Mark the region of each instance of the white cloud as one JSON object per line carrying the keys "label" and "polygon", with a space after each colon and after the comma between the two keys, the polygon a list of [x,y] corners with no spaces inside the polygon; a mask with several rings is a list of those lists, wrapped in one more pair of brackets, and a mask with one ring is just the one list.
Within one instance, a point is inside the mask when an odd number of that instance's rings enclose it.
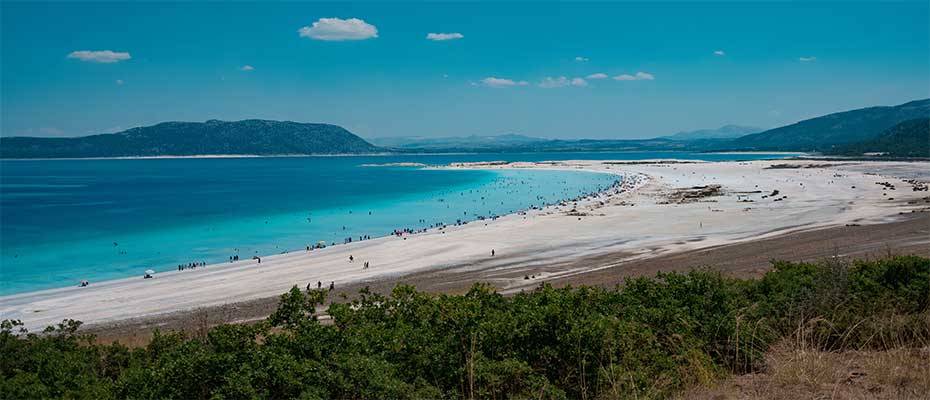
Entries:
{"label": "white cloud", "polygon": [[810,56],[808,57],[800,57],[799,60],[801,62],[809,62],[816,61],[816,57]]}
{"label": "white cloud", "polygon": [[461,39],[465,36],[460,33],[454,32],[456,33],[427,33],[426,39],[434,41],[444,41]]}
{"label": "white cloud", "polygon": [[123,85],[124,83],[125,82],[121,79],[117,79],[116,81],[115,79],[115,83],[118,85]]}
{"label": "white cloud", "polygon": [[569,86],[583,87],[588,85],[588,83],[585,79],[576,77],[571,79],[564,76],[558,77],[546,77],[537,85],[541,88],[549,89],[552,88],[557,88]]}
{"label": "white cloud", "polygon": [[101,50],[95,51],[82,50],[69,53],[67,57],[87,62],[104,63],[114,63],[131,59],[130,53],[126,52],[116,52],[109,50]]}
{"label": "white cloud", "polygon": [[378,37],[378,32],[375,26],[367,23],[363,20],[355,18],[346,19],[334,18],[321,18],[310,26],[301,27],[298,31],[300,37],[307,37],[313,39],[327,41],[336,41],[363,40]]}
{"label": "white cloud", "polygon": [[608,75],[604,73],[596,73],[589,75],[585,78],[591,80],[600,79],[604,79],[608,78]]}
{"label": "white cloud", "polygon": [[571,83],[566,77],[562,76],[555,78],[551,77],[547,77],[542,80],[538,85],[539,87],[548,89],[549,88],[555,88],[567,86]]}
{"label": "white cloud", "polygon": [[585,62],[589,61],[589,58],[584,57],[580,56],[576,56],[574,59],[575,61],[580,62]]}
{"label": "white cloud", "polygon": [[722,50],[717,50],[713,52],[714,55],[719,56],[724,56],[727,54]]}
{"label": "white cloud", "polygon": [[249,72],[255,70],[255,69],[253,66],[249,65],[244,65],[238,69],[242,70],[241,71]]}
{"label": "white cloud", "polygon": [[628,81],[649,80],[653,80],[656,78],[652,74],[644,72],[637,72],[635,75],[623,74],[614,77],[613,79],[620,81]]}
{"label": "white cloud", "polygon": [[481,80],[480,82],[485,86],[496,88],[501,88],[519,86],[525,86],[529,84],[525,81],[516,81],[509,79],[492,77],[488,77]]}

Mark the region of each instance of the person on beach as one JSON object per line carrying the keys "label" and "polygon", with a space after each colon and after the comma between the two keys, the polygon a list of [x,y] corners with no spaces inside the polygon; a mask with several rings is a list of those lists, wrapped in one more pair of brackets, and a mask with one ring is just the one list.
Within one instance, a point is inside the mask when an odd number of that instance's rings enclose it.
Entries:
{"label": "person on beach", "polygon": [[495,251],[493,248],[491,251],[491,255],[492,257],[495,256]]}
{"label": "person on beach", "polygon": [[331,283],[329,287],[329,291],[333,291],[334,289],[334,281],[331,281]]}
{"label": "person on beach", "polygon": [[318,281],[317,284],[317,289],[321,289],[321,281]]}

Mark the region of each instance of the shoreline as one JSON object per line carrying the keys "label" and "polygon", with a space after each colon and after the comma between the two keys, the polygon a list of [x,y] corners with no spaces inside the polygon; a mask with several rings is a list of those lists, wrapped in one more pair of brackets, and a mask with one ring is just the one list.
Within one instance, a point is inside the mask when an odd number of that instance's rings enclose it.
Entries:
{"label": "shoreline", "polygon": [[[876,177],[850,169],[859,162],[832,166],[767,169],[772,163],[805,163],[791,160],[736,162],[642,163],[581,160],[544,163],[526,162],[489,166],[462,165],[466,168],[549,168],[623,174],[625,178],[641,174],[651,177],[636,187],[619,193],[598,194],[569,208],[568,204],[503,216],[494,221],[478,221],[403,238],[387,237],[306,253],[292,253],[266,257],[259,266],[247,261],[191,271],[161,273],[149,281],[135,278],[97,283],[87,288],[63,288],[0,297],[0,312],[4,318],[22,319],[31,330],[67,317],[85,321],[91,325],[245,302],[278,296],[294,285],[302,287],[309,282],[337,282],[337,288],[368,282],[391,280],[415,273],[437,273],[454,266],[483,265],[498,273],[533,265],[555,265],[606,254],[629,253],[631,261],[705,248],[769,238],[793,232],[847,224],[877,224],[902,211],[926,206],[898,203],[926,196],[926,192],[911,192],[902,186],[893,205],[882,197],[882,188],[872,184]],[[682,188],[720,185],[719,192],[702,198]],[[586,270],[580,265],[566,270],[534,279],[535,283]],[[370,270],[344,261],[353,252],[359,260],[372,259]],[[775,186],[783,187],[784,199],[761,198]],[[832,184],[835,180],[855,183],[859,190]],[[911,163],[914,170],[927,170],[925,163]],[[882,163],[867,163],[880,174]],[[496,257],[484,253],[497,248]],[[695,200],[669,202],[670,198]]]}
{"label": "shoreline", "polygon": [[[530,212],[539,208],[539,200],[531,198],[532,190],[523,195],[527,197],[517,205],[509,205],[505,208],[496,208],[492,205],[487,208],[496,212],[487,214],[471,213],[465,217],[458,215],[450,217],[427,212],[425,214],[417,213],[417,218],[422,218],[421,222],[415,223],[411,220],[391,225],[383,230],[379,229],[368,229],[356,235],[345,234],[344,236],[360,237],[363,233],[366,239],[346,242],[341,239],[323,240],[309,240],[298,243],[290,242],[277,247],[278,239],[289,237],[285,235],[275,239],[275,249],[271,251],[244,252],[242,258],[234,263],[225,260],[217,261],[215,257],[195,257],[191,259],[201,259],[210,260],[208,264],[176,269],[177,265],[170,263],[150,263],[137,268],[139,273],[122,274],[114,276],[88,276],[84,274],[80,274],[80,281],[87,279],[96,287],[113,284],[122,281],[136,281],[140,276],[143,269],[155,269],[157,277],[165,276],[169,274],[188,273],[205,269],[225,268],[229,266],[246,264],[255,262],[257,257],[263,260],[268,260],[274,257],[295,253],[306,253],[305,246],[309,243],[312,247],[318,243],[324,244],[323,248],[313,247],[313,253],[328,251],[348,245],[360,244],[392,237],[401,229],[405,231],[404,236],[410,237],[426,233],[441,233],[445,229],[456,227],[463,227],[469,224],[492,221],[502,217]],[[585,179],[591,180],[575,173],[589,173],[603,176],[597,180],[604,180],[594,187],[595,183],[588,183],[588,187],[576,182],[573,187],[574,198],[558,198],[559,202],[586,197],[600,192],[591,192],[600,188],[604,191],[612,190],[619,185],[622,179],[622,175],[605,171],[568,171],[556,168],[535,168],[540,171],[560,171],[572,174],[579,180]],[[33,294],[53,294],[59,292],[68,292],[77,287],[79,280],[76,278],[63,284],[55,284],[42,287],[31,287],[9,292],[0,292],[0,306],[3,306],[3,299]],[[423,164],[397,163],[387,164],[362,164],[361,167],[414,167],[418,169],[463,170],[466,168],[450,168],[446,166],[431,166]],[[345,207],[342,205],[329,208],[320,208],[313,211],[315,219],[325,219],[336,214],[335,210]],[[404,194],[396,197],[387,203],[410,207],[411,196]],[[365,203],[360,205],[356,204],[349,208],[352,215],[351,208],[372,210],[376,213],[382,213],[386,210],[378,209],[378,203]],[[467,168],[477,170],[485,170],[489,174],[500,178],[506,175],[501,169],[493,170],[485,168]],[[462,190],[478,192],[492,186],[482,182],[479,186],[469,186]],[[429,201],[443,201],[444,194],[435,194]],[[449,222],[441,226],[434,223],[427,226],[425,220],[434,221]],[[259,220],[268,220],[269,216],[265,215],[260,217],[251,217]],[[457,191],[462,188],[449,187],[441,190],[450,190]],[[349,224],[344,219],[337,222],[344,226]],[[338,224],[332,226],[333,231],[338,230]],[[429,202],[421,199],[412,202]],[[568,196],[564,192],[558,196]],[[398,211],[397,206],[391,210]],[[41,251],[33,254],[44,254]],[[407,228],[412,231],[406,233]],[[241,244],[234,247],[242,247]]]}
{"label": "shoreline", "polygon": [[1,161],[48,161],[65,160],[69,161],[92,160],[146,160],[169,159],[206,159],[261,158],[291,158],[314,157],[345,157],[368,156],[388,156],[397,155],[397,153],[385,152],[380,152],[376,153],[345,153],[323,154],[270,154],[266,155],[258,154],[216,154],[194,155],[173,155],[151,156],[125,156],[103,157],[79,157],[57,158],[2,158]]}
{"label": "shoreline", "polygon": [[[611,253],[596,257],[577,259],[568,264],[528,265],[508,271],[503,277],[491,267],[473,266],[450,267],[439,270],[411,274],[392,279],[363,282],[339,288],[330,299],[338,299],[345,294],[349,300],[356,298],[360,289],[367,288],[372,292],[389,295],[396,285],[411,285],[421,292],[461,295],[477,282],[490,284],[506,295],[523,290],[532,290],[543,281],[556,287],[589,285],[611,288],[631,277],[652,276],[660,272],[686,272],[693,269],[711,266],[726,276],[737,278],[757,278],[770,269],[772,259],[795,262],[819,260],[829,258],[875,258],[893,254],[913,254],[930,257],[930,212],[904,215],[896,221],[858,227],[836,227],[784,234],[769,238],[728,245],[662,255],[644,260],[628,260],[630,253]],[[276,309],[279,295],[255,300],[84,326],[82,332],[94,334],[99,342],[107,343],[117,341],[130,346],[147,343],[154,330],[193,332],[205,325],[248,323],[263,319]],[[591,271],[549,279],[534,279],[525,285],[506,288],[500,283],[510,281],[507,277],[540,276],[554,270],[572,269],[579,265],[590,267]]]}
{"label": "shoreline", "polygon": [[[67,160],[71,161],[88,160],[135,160],[180,159],[215,159],[238,158],[293,158],[316,157],[375,157],[398,156],[439,156],[462,155],[479,155],[500,154],[500,152],[406,152],[387,151],[371,153],[344,153],[294,154],[217,154],[183,155],[135,156],[85,157],[50,158],[46,157],[34,158],[0,158],[0,161],[44,161]],[[539,151],[507,152],[506,154],[578,154],[641,153],[645,152],[652,153],[680,153],[709,154],[760,155],[764,154],[781,155],[796,155],[796,157],[808,157],[811,153],[766,151],[724,152],[699,152],[671,150],[583,150],[581,151]]]}

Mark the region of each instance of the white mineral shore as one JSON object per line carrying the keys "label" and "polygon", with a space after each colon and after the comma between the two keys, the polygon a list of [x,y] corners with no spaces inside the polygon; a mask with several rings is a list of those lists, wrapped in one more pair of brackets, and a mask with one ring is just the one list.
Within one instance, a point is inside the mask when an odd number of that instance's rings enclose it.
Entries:
{"label": "white mineral shore", "polygon": [[[511,163],[457,164],[449,168],[528,168],[573,169],[623,174],[624,186],[578,202],[576,211],[573,203],[504,216],[492,221],[478,221],[403,237],[386,237],[306,252],[300,251],[262,257],[261,264],[251,259],[183,271],[159,273],[151,280],[140,277],[92,283],[87,287],[69,287],[0,297],[0,319],[20,319],[31,331],[70,318],[94,324],[277,296],[295,286],[301,287],[321,281],[324,286],[388,279],[415,272],[439,271],[446,267],[476,265],[501,269],[530,264],[550,264],[611,252],[635,259],[761,238],[801,230],[854,223],[871,224],[888,221],[901,212],[928,206],[921,200],[911,206],[905,202],[924,198],[929,192],[912,190],[912,186],[900,179],[882,176],[882,171],[893,169],[897,176],[930,171],[930,163],[789,161],[654,163],[616,161],[572,161],[537,163]],[[677,188],[720,184],[721,194],[681,203],[670,201]],[[777,164],[811,165],[826,164],[830,166],[809,168],[765,168]],[[585,271],[574,267],[545,277],[562,277]],[[879,181],[892,182],[897,190],[884,190]]]}

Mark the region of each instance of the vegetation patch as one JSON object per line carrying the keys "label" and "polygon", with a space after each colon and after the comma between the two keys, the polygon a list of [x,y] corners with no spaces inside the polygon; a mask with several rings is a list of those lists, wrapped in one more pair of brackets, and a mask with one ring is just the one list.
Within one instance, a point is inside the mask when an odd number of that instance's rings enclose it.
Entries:
{"label": "vegetation patch", "polygon": [[[507,298],[485,285],[476,285],[465,295],[439,295],[420,292],[409,286],[397,286],[389,296],[362,291],[354,302],[329,305],[332,324],[321,324],[315,316],[329,292],[292,290],[281,297],[279,309],[264,322],[245,325],[223,325],[189,336],[176,333],[156,334],[146,347],[131,349],[119,344],[95,344],[93,338],[79,333],[77,321],[67,321],[40,334],[23,332],[17,321],[4,321],[0,333],[0,390],[8,398],[420,398],[666,398],[694,386],[707,386],[731,374],[752,374],[772,366],[771,351],[787,341],[821,353],[919,348],[930,346],[930,259],[909,255],[847,264],[775,262],[772,270],[758,280],[733,280],[709,269],[632,279],[615,288],[554,288],[547,285]],[[780,362],[812,365],[821,362],[816,358],[785,358]],[[775,378],[788,385],[811,377],[787,375]],[[881,381],[895,380],[876,371],[868,372]]]}

